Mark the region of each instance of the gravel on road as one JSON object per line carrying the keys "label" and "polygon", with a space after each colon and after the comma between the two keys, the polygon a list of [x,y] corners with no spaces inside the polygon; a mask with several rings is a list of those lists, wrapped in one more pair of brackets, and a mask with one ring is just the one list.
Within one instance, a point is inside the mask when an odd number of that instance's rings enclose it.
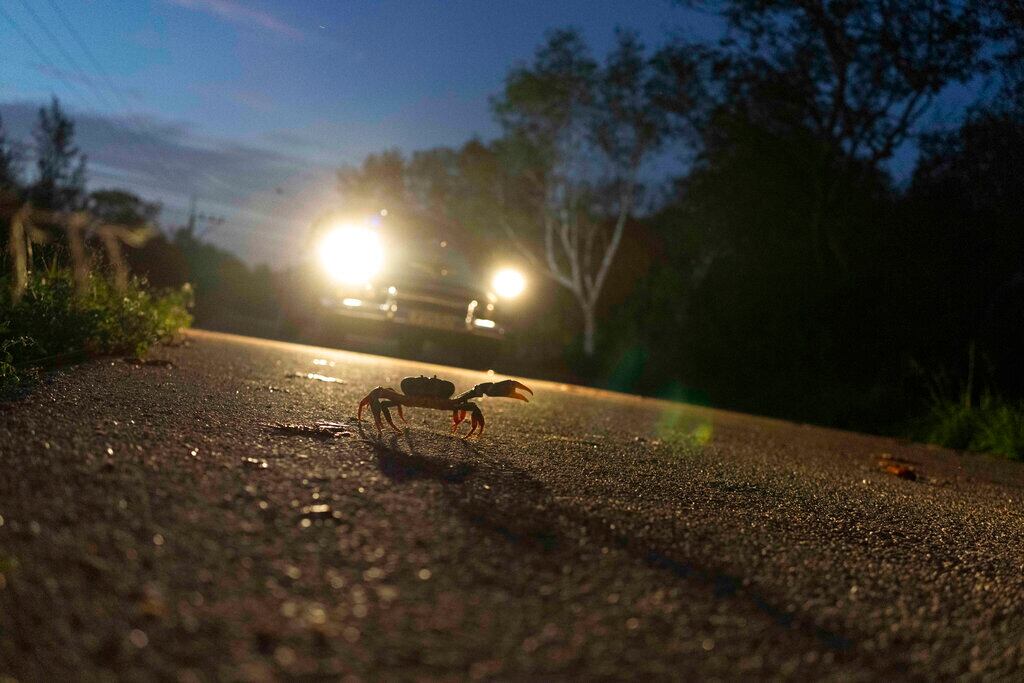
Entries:
{"label": "gravel on road", "polygon": [[528,403],[492,398],[480,401],[488,422],[484,438],[465,441],[449,435],[450,413],[411,408],[403,435],[355,422],[356,403],[375,385],[396,385],[404,375],[436,374],[464,387],[506,377],[305,346],[193,331],[184,346],[153,350],[154,363],[101,360],[52,373],[26,397],[0,405],[0,679],[275,680],[283,678],[377,680],[780,678],[1014,678],[1024,676],[1024,467],[1015,463],[898,441],[526,379],[536,396]]}

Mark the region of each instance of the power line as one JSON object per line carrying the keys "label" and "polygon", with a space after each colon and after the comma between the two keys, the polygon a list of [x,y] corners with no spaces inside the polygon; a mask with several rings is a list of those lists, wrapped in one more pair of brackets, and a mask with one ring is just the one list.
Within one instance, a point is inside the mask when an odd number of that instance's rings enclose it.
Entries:
{"label": "power line", "polygon": [[120,98],[120,92],[87,44],[80,34],[57,3],[53,0],[47,0],[53,11],[77,44],[96,71],[102,78],[114,97],[118,99],[122,107],[126,110],[130,108]]}
{"label": "power line", "polygon": [[[42,63],[50,68],[54,76],[65,84],[75,99],[84,104],[84,100],[77,84],[65,76],[60,68],[56,66],[48,56],[39,46],[27,31],[0,5],[0,13],[35,54]],[[55,37],[45,27],[41,20],[35,12],[28,8],[36,23],[43,27],[44,31],[51,40],[58,44],[58,49],[72,62],[73,66],[77,64],[59,44]],[[103,117],[96,117],[113,132],[128,135],[127,131],[122,130],[111,121]]]}
{"label": "power line", "polygon": [[[0,14],[35,54],[40,61],[51,69],[53,76],[65,84],[75,99],[84,103],[83,93],[75,82],[67,78],[16,19],[0,3]],[[51,32],[42,19],[25,1],[20,0],[31,17],[70,65],[83,77],[94,97],[111,109],[115,109],[103,94],[99,92],[80,64],[64,47],[60,40]],[[116,88],[66,17],[54,6],[62,22],[93,64],[102,75],[113,96],[124,106]],[[94,168],[90,173],[133,185],[139,185],[163,192],[184,194],[189,190],[176,190],[171,187],[164,187],[133,179],[128,179]],[[128,142],[138,151],[145,142],[135,131],[125,128],[102,116],[97,116],[99,120],[113,131],[131,138]],[[229,225],[226,230],[233,232],[255,233],[263,237],[286,242],[291,241],[278,233],[256,227],[251,222],[248,229]],[[210,181],[233,190],[233,185],[213,176],[203,169],[193,169]],[[270,222],[277,222],[270,216],[245,209],[235,209]],[[165,180],[170,179],[166,167],[154,157],[153,162],[159,167]]]}
{"label": "power line", "polygon": [[88,77],[85,71],[77,61],[64,47],[61,41],[52,33],[47,25],[26,0],[21,0],[22,5],[36,24],[64,58],[78,74],[82,77],[87,87],[102,104],[107,107],[113,109],[109,100],[99,91]]}
{"label": "power line", "polygon": [[[93,94],[103,105],[112,110],[117,109],[105,95],[99,91],[96,85],[79,63],[64,46],[62,42],[48,27],[45,22],[26,0],[20,1],[35,22],[45,34],[72,68],[77,71]],[[112,82],[87,47],[84,41],[64,15],[51,1],[60,19],[86,55],[102,73],[112,96],[116,99],[122,108],[128,109]],[[128,125],[122,126],[116,122],[103,119],[107,126],[119,133],[128,136],[128,142],[135,148],[136,152],[142,154],[147,143],[139,133]],[[229,187],[231,186],[202,169],[194,169],[209,181]],[[166,179],[171,175],[161,161],[154,156],[151,160]],[[54,70],[58,71],[53,64],[49,63]]]}
{"label": "power line", "polygon": [[[22,5],[36,24],[53,44],[68,63],[83,79],[86,85],[101,105],[113,110],[117,109],[96,86],[79,63],[64,46],[62,42],[49,28],[45,22],[26,0],[21,0]],[[136,152],[142,153],[145,142],[137,132],[112,120],[103,119],[104,123],[112,130],[120,134],[127,136],[129,144],[134,146]],[[43,59],[63,82],[68,83],[68,79],[60,78],[60,71],[49,59]],[[159,160],[153,159],[160,171],[165,177],[169,175],[168,171]],[[116,89],[112,89],[113,95],[117,97]],[[36,47],[37,54],[42,52]]]}
{"label": "power line", "polygon": [[62,75],[61,71],[46,55],[30,36],[21,26],[4,8],[0,3],[0,16],[3,16],[16,32],[44,64],[50,67],[56,77],[67,85],[74,93],[76,97],[80,97],[81,93],[76,84]]}

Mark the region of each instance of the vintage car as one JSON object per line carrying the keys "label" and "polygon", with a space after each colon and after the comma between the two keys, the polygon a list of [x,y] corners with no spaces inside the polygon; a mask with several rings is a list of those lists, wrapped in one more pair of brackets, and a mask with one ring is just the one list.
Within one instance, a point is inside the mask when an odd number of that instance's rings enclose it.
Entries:
{"label": "vintage car", "polygon": [[385,215],[356,219],[334,219],[315,225],[313,237],[314,251],[315,329],[321,343],[458,364],[483,365],[497,353],[509,323],[502,310],[525,289],[525,277],[512,267],[496,268],[489,278],[475,269],[456,246],[442,236],[418,234],[407,229],[401,233],[390,230]]}

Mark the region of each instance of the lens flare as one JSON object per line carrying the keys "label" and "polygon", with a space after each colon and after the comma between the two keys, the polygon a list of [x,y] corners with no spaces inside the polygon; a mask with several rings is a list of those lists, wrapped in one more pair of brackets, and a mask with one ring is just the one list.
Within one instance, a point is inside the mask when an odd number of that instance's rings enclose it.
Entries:
{"label": "lens flare", "polygon": [[505,268],[498,271],[495,275],[492,281],[492,286],[497,294],[503,298],[510,299],[517,297],[524,291],[526,284],[526,280],[523,274],[518,270],[511,268]]}
{"label": "lens flare", "polygon": [[325,235],[319,244],[318,253],[320,262],[327,275],[335,282],[353,285],[360,285],[369,282],[380,270],[383,265],[384,253],[379,236],[375,231],[357,226],[340,226]]}

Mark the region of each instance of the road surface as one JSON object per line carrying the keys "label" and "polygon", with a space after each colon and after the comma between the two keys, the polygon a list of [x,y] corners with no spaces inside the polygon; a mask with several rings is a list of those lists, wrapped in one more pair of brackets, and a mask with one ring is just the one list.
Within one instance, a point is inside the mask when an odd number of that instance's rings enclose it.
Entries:
{"label": "road surface", "polygon": [[141,365],[109,359],[55,372],[26,398],[0,406],[0,680],[121,679],[208,680],[338,679],[367,680],[782,678],[980,677],[1020,679],[1024,663],[1024,465],[884,439],[530,380],[532,403],[486,398],[487,432],[469,443],[448,436],[448,414],[411,409],[405,434],[361,432],[354,418],[357,400],[376,384],[396,384],[403,375],[438,373],[465,388],[488,375],[324,349],[195,332],[184,347],[156,349],[150,357],[170,362]]}

